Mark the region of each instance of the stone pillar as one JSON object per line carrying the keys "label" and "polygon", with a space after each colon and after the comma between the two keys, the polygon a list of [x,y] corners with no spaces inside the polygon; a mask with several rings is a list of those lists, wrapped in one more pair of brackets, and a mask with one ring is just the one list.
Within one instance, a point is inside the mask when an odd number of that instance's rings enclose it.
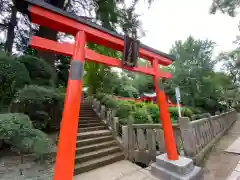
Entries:
{"label": "stone pillar", "polygon": [[129,157],[129,146],[128,148],[129,144],[129,131],[128,126],[122,126],[122,138],[124,150],[124,154],[127,160]]}
{"label": "stone pillar", "polygon": [[179,122],[181,134],[183,143],[184,155],[188,157],[194,157],[196,154],[196,141],[195,141],[193,132],[192,127],[190,123],[190,119],[187,117],[181,117],[180,119],[179,117]]}

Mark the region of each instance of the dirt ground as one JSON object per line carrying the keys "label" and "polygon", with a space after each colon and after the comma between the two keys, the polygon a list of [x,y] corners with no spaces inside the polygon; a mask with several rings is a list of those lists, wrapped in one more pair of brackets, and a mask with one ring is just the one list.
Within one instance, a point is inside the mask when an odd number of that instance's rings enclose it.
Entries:
{"label": "dirt ground", "polygon": [[[45,156],[44,159],[40,160],[40,159],[34,156],[28,155],[24,156],[21,164],[21,158],[20,156],[8,151],[9,152],[2,152],[4,151],[0,152],[0,179],[3,180],[52,180],[54,162],[55,160],[55,152],[50,155]],[[54,138],[55,134],[51,135],[48,136],[54,140]],[[53,151],[57,151],[54,149],[56,145],[53,145]]]}
{"label": "dirt ground", "polygon": [[[10,156],[5,156],[0,159],[0,179],[3,180],[16,180],[39,179],[46,180],[50,178],[47,178],[53,174],[53,159],[50,158],[46,160],[41,162],[35,158],[31,157],[24,157],[24,159],[23,163],[20,163],[20,156],[16,156],[8,155]],[[41,175],[41,178],[37,178],[40,177]]]}
{"label": "dirt ground", "polygon": [[215,146],[210,153],[206,158],[205,162],[203,163],[204,171],[204,175],[203,180],[226,180],[235,168],[238,163],[240,159],[240,155],[228,153],[225,153],[224,150],[230,146],[239,136],[240,138],[240,117],[238,114],[238,119],[228,133],[224,135],[221,139]]}

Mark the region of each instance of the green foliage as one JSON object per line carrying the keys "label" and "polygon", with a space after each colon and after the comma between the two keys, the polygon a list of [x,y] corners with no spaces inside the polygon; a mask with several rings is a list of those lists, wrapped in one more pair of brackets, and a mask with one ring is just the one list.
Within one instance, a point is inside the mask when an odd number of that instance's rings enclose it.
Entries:
{"label": "green foliage", "polygon": [[174,94],[174,88],[179,85],[181,92],[181,103],[188,107],[193,107],[213,114],[221,108],[220,102],[226,102],[226,98],[229,91],[233,86],[233,82],[231,82],[232,77],[226,73],[214,72],[214,66],[217,61],[212,58],[213,49],[215,44],[211,41],[207,40],[197,40],[190,36],[184,41],[177,41],[172,48],[170,53],[177,57],[177,61],[176,61],[170,66],[168,70],[173,74],[173,78],[164,82],[166,91],[169,95],[170,99],[175,99]]}
{"label": "green foliage", "polygon": [[27,114],[33,122],[34,127],[38,129],[44,129],[42,130],[51,129],[58,129],[60,124],[61,116],[63,107],[64,95],[63,93],[60,93],[56,91],[56,90],[52,88],[48,88],[35,85],[31,85],[23,88],[24,89],[19,90],[14,100],[11,105],[11,111],[14,112],[19,112]]}
{"label": "green foliage", "polygon": [[7,114],[0,114],[0,139],[4,140],[4,141],[12,146],[12,148],[22,153],[31,153],[42,154],[48,152],[50,149],[51,142],[47,135],[41,131],[33,128],[33,126],[28,116],[23,114],[14,113],[11,113]]}
{"label": "green foliage", "polygon": [[120,118],[128,118],[131,113],[132,112],[136,110],[136,109],[135,105],[131,103],[128,101],[119,101],[116,111],[116,116]]}
{"label": "green foliage", "polygon": [[142,103],[138,102],[134,102],[133,100],[132,104],[133,102],[136,106],[136,108],[142,108],[146,106],[146,103],[140,102]]}
{"label": "green foliage", "polygon": [[178,109],[175,107],[169,107],[168,110],[170,114],[171,119],[175,121],[178,119]]}
{"label": "green foliage", "polygon": [[157,105],[156,104],[148,103],[150,104],[146,104],[146,106],[145,106],[154,123],[159,123],[160,122],[160,118],[159,109]]}
{"label": "green foliage", "polygon": [[[172,120],[176,121],[178,118],[178,108],[176,107],[169,107],[168,110],[170,114]],[[181,113],[183,117],[189,117],[191,118],[193,114],[193,112],[188,108],[182,107],[181,109]]]}
{"label": "green foliage", "polygon": [[[106,106],[108,108],[116,110],[116,116],[119,117],[120,123],[125,125],[131,123],[141,124],[142,123],[160,123],[160,116],[158,107],[156,104],[148,103],[139,103],[134,101],[130,101],[118,100],[111,96],[102,93],[98,93],[96,96],[98,100],[100,100],[102,104]],[[169,107],[168,110],[169,111],[172,122],[176,123],[176,121],[178,118],[178,108],[176,107]],[[190,108],[183,107],[181,108],[182,116],[189,117],[191,118],[193,115],[193,113]]]}
{"label": "green foliage", "polygon": [[148,92],[152,92],[154,89],[154,84],[152,76],[140,74],[136,74],[134,78],[133,77],[132,85],[139,91],[139,95],[140,94]]}
{"label": "green foliage", "polygon": [[19,57],[19,62],[25,65],[28,71],[32,81],[32,84],[40,85],[45,86],[54,86],[54,83],[56,75],[53,68],[45,61],[42,59],[36,57],[34,56],[27,55]]}
{"label": "green foliage", "polygon": [[188,107],[192,112],[194,114],[201,114],[203,112],[198,108],[192,107]]}
{"label": "green foliage", "polygon": [[96,97],[99,101],[103,101],[102,100],[105,95],[104,93],[100,92],[99,91],[96,95]]}
{"label": "green foliage", "polygon": [[237,12],[237,10],[240,6],[240,2],[237,0],[213,0],[212,4],[210,8],[210,12],[213,14],[214,14],[218,11],[220,11],[220,12],[228,14],[228,15],[233,17],[236,16]]}
{"label": "green foliage", "polygon": [[146,110],[142,108],[142,109],[140,108],[138,109],[137,110],[132,112],[131,115],[132,115],[134,120],[134,124],[146,124],[144,123],[152,124],[153,122],[151,118]]}
{"label": "green foliage", "polygon": [[193,114],[191,118],[192,120],[196,120],[210,117],[212,115],[209,113],[205,113],[201,114]]}
{"label": "green foliage", "polygon": [[138,90],[132,86],[128,86],[130,85],[126,86],[120,86],[120,87],[117,91],[117,95],[122,96],[120,97],[124,97],[137,98],[139,95]]}
{"label": "green foliage", "polygon": [[18,89],[23,87],[31,82],[28,71],[27,70],[24,65],[23,65],[17,61],[17,60],[10,56],[7,56],[5,53],[1,52],[0,53],[0,82],[1,86],[0,91],[0,104],[3,105],[8,104],[11,100],[13,96]]}
{"label": "green foliage", "polygon": [[[193,114],[192,110],[188,108],[184,107],[182,107],[181,110],[182,115],[185,117],[191,117]],[[177,110],[177,107],[176,108]]]}
{"label": "green foliage", "polygon": [[107,108],[116,109],[118,105],[118,100],[117,100],[114,98],[110,96],[106,95],[102,98],[102,102]]}

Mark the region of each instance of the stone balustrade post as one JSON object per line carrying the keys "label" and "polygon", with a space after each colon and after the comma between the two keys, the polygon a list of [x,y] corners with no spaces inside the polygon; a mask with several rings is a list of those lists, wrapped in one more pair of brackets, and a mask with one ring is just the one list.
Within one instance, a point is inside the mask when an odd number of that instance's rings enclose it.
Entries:
{"label": "stone balustrade post", "polygon": [[126,159],[129,159],[129,127],[127,126],[122,126],[122,139],[123,143],[124,153]]}
{"label": "stone balustrade post", "polygon": [[113,117],[113,130],[115,135],[118,136],[119,136],[119,122],[118,117]]}
{"label": "stone balustrade post", "polygon": [[180,120],[179,121],[180,129],[182,137],[183,145],[185,156],[192,157],[194,157],[196,155],[197,151],[196,146],[196,142],[194,136],[192,127],[190,123],[190,119],[187,117],[182,117],[178,119]]}

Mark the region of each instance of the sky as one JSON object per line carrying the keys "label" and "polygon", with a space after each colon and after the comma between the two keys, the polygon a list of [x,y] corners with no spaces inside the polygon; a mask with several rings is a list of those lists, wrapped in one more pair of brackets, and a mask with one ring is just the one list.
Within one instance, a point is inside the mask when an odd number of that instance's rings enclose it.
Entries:
{"label": "sky", "polygon": [[154,1],[149,9],[143,0],[138,5],[136,10],[141,16],[140,18],[142,22],[143,27],[146,32],[146,36],[140,39],[143,43],[161,51],[168,53],[172,46],[176,40],[184,40],[190,35],[196,38],[203,39],[208,39],[213,41],[217,44],[214,52],[214,56],[224,51],[228,51],[234,48],[233,42],[236,38],[236,35],[240,35],[240,30],[239,32],[238,27],[240,16],[233,18],[223,14],[219,13],[213,15],[209,14],[209,9],[213,0],[154,0]]}

